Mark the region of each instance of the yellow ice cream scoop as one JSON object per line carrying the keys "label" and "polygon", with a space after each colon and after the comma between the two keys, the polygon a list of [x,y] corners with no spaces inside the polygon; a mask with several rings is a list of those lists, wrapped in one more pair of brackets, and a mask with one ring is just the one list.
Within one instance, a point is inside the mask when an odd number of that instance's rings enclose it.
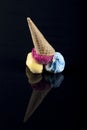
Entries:
{"label": "yellow ice cream scoop", "polygon": [[42,73],[43,69],[43,65],[36,62],[32,56],[32,53],[28,53],[26,61],[27,68],[28,66],[29,68],[30,69],[32,73]]}

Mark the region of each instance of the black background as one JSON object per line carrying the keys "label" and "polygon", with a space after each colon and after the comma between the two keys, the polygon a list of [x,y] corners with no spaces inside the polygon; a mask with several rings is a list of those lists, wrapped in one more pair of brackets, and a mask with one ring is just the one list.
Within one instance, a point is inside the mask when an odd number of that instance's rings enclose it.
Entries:
{"label": "black background", "polygon": [[[43,0],[45,1],[37,0],[4,0],[0,2],[0,116],[1,130],[4,129],[9,130],[10,128],[15,130],[20,129],[30,129],[30,130],[46,128],[51,129],[49,128],[58,129],[72,129],[80,127],[80,98],[83,94],[81,88],[84,84],[84,76],[80,74],[85,70],[85,49],[83,39],[83,2],[78,0]],[[60,88],[56,90],[51,91],[51,92],[46,98],[42,105],[30,119],[27,124],[23,124],[23,119],[26,108],[31,90],[27,81],[25,70],[26,66],[25,64],[27,53],[30,52],[33,46],[32,41],[28,27],[26,18],[29,16],[31,18],[40,30],[55,49],[63,54],[65,58],[66,64],[65,69],[63,73],[65,78]]]}

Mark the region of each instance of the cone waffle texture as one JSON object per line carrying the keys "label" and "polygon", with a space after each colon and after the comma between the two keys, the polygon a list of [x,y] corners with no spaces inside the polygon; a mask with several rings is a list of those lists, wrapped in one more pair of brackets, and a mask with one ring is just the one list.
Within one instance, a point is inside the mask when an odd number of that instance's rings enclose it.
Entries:
{"label": "cone waffle texture", "polygon": [[36,26],[30,18],[27,18],[28,24],[30,31],[31,35],[34,45],[35,49],[38,54],[49,56],[50,55],[54,55],[55,51],[54,49],[48,42],[44,37],[43,35]]}

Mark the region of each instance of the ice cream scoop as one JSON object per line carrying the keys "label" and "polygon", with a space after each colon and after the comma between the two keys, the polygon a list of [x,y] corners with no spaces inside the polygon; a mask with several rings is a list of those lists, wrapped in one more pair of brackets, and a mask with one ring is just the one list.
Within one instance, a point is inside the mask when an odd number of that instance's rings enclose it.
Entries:
{"label": "ice cream scoop", "polygon": [[43,65],[38,63],[33,59],[32,54],[33,53],[28,53],[27,57],[26,62],[27,67],[31,70],[32,73],[42,73],[43,69]]}
{"label": "ice cream scoop", "polygon": [[36,50],[35,49],[34,47],[32,50],[32,55],[33,57],[38,63],[43,64],[47,64],[52,61],[53,57],[53,55],[49,56],[37,54]]}
{"label": "ice cream scoop", "polygon": [[46,71],[47,71],[55,73],[59,73],[63,71],[65,67],[65,62],[64,58],[61,53],[57,52],[56,51],[53,57],[52,62],[51,62],[45,66]]}

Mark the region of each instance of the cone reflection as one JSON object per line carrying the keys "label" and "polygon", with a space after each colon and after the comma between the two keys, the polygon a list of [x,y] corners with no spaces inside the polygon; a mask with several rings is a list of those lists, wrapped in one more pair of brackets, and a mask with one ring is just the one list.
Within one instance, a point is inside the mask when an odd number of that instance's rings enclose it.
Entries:
{"label": "cone reflection", "polygon": [[64,76],[62,74],[58,75],[50,75],[44,74],[43,76],[40,74],[33,74],[27,67],[26,69],[26,74],[28,78],[28,80],[31,85],[32,89],[33,89],[32,94],[30,98],[30,100],[27,106],[26,112],[25,113],[24,122],[26,122],[38,107],[46,96],[50,91],[53,87],[54,88],[59,87],[62,82],[64,78]]}

